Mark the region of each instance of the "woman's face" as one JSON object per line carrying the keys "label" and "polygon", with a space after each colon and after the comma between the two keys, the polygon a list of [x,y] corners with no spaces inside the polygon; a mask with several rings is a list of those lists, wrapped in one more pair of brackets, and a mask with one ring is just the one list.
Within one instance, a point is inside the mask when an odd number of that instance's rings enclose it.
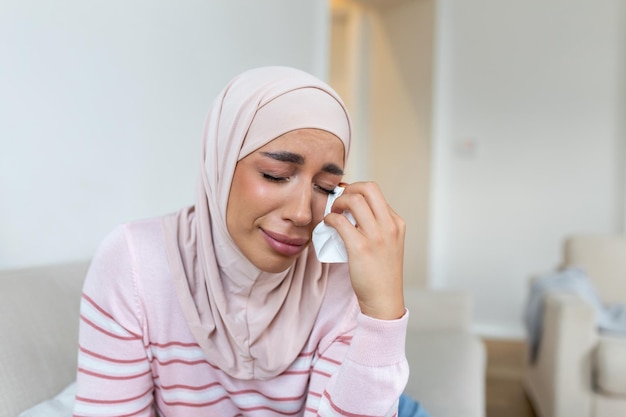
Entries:
{"label": "woman's face", "polygon": [[340,139],[328,132],[316,129],[300,129],[282,135],[242,159],[237,163],[230,191],[226,215],[227,228],[234,242],[246,257],[258,268],[266,272],[281,272],[288,268],[310,243],[313,229],[322,220],[328,196],[341,180],[343,175],[344,146]]}

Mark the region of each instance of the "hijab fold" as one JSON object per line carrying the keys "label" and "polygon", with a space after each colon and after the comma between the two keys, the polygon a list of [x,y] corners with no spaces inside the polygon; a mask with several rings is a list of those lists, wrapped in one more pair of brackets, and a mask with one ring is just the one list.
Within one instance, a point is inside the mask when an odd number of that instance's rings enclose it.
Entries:
{"label": "hijab fold", "polygon": [[203,134],[201,170],[195,205],[163,218],[163,223],[168,259],[177,294],[189,328],[210,362],[232,377],[240,379],[269,379],[285,371],[300,353],[310,334],[323,299],[330,268],[317,260],[312,249],[306,248],[290,268],[280,273],[262,272],[242,254],[229,235],[226,224],[226,211],[232,178],[238,161],[282,134],[298,129],[311,128],[326,130],[342,140],[347,158],[351,137],[350,121],[344,105],[338,95],[325,83],[302,71],[286,67],[264,67],[245,72],[233,79],[219,95],[210,108]]}

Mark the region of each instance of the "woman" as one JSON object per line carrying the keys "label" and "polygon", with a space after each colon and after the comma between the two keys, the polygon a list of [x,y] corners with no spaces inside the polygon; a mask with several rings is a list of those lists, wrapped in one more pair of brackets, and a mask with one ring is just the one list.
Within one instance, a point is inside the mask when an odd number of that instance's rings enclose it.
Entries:
{"label": "woman", "polygon": [[[180,416],[354,415],[391,416],[398,412],[398,400],[409,376],[403,345],[408,317],[401,292],[405,223],[387,204],[379,188],[373,183],[350,183],[324,218],[325,204],[341,182],[351,139],[350,121],[342,101],[328,85],[301,71],[283,67],[268,67],[248,71],[233,79],[212,104],[204,131],[200,179],[196,204],[166,217],[124,224],[107,237],[95,256],[86,279],[81,307],[80,346],[75,416],[145,415]],[[345,243],[349,263],[329,264],[319,262],[311,245],[312,229],[322,221],[337,231]],[[341,213],[352,213],[356,227]]]}

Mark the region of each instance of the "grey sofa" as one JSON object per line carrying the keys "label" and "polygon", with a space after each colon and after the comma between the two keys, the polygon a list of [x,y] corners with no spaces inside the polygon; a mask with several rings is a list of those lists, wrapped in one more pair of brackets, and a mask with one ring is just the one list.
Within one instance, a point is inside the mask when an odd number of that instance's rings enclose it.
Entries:
{"label": "grey sofa", "polygon": [[[0,417],[16,417],[19,413],[55,396],[75,379],[77,348],[77,333],[82,282],[88,267],[87,262],[31,268],[22,270],[0,271]],[[407,356],[412,370],[407,392],[419,400],[434,417],[484,417],[484,385],[486,358],[482,341],[467,331],[471,314],[471,301],[468,294],[407,289],[406,300],[411,316],[407,338]]]}

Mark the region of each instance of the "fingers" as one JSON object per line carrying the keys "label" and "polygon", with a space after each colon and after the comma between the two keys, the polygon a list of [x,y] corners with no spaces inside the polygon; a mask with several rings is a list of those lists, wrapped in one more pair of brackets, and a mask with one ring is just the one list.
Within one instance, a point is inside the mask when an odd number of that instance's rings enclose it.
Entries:
{"label": "fingers", "polygon": [[[382,319],[397,319],[404,313],[403,286],[403,265],[405,230],[404,220],[388,205],[378,185],[371,183],[356,183],[348,185],[342,195],[335,200],[331,213],[326,216],[324,220],[328,225],[335,228],[343,240],[347,251],[351,282],[363,313],[372,317]],[[341,213],[348,210],[356,221],[356,227]]]}
{"label": "fingers", "polygon": [[[332,213],[341,213],[345,211],[349,211],[355,219],[359,228],[365,233],[372,232],[377,228],[381,226],[390,231],[396,229],[399,231],[404,229],[404,221],[388,204],[379,186],[373,182],[359,182],[345,186],[345,192],[334,203],[332,209]],[[341,219],[331,216],[324,220],[335,228],[334,221],[339,229],[349,227]]]}

